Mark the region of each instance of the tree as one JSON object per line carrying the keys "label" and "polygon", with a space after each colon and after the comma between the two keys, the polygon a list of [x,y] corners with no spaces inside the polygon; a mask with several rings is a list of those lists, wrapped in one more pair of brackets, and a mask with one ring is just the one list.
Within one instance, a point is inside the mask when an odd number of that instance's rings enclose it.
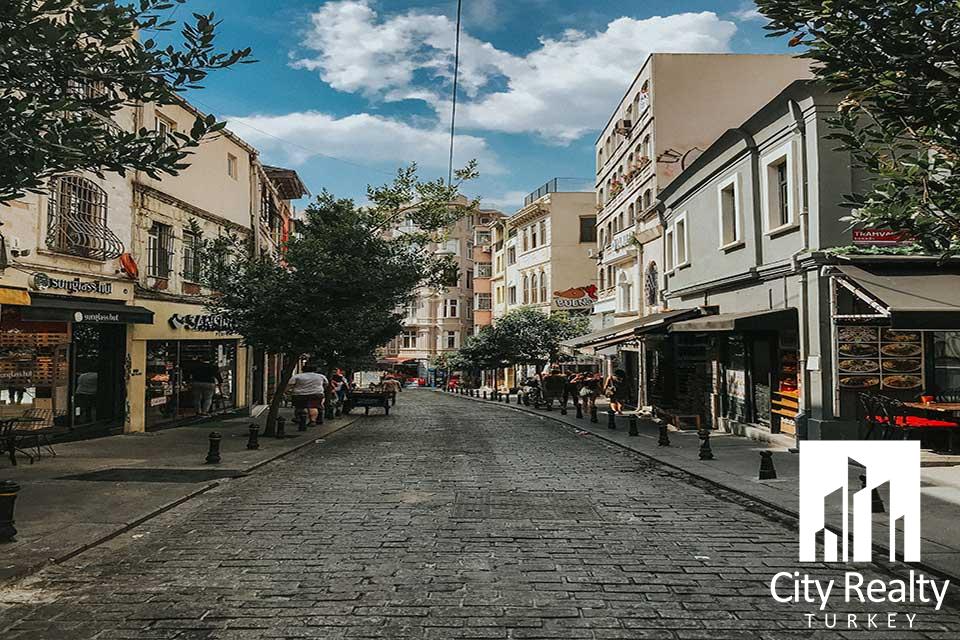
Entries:
{"label": "tree", "polygon": [[560,350],[561,342],[587,333],[590,321],[586,316],[572,315],[564,311],[547,314],[528,307],[522,307],[506,314],[495,325],[496,339],[499,353],[505,354],[506,364],[535,364],[539,366],[548,362],[559,362],[561,355]]}
{"label": "tree", "polygon": [[[449,275],[449,258],[431,253],[432,243],[442,238],[445,226],[474,210],[476,205],[458,197],[460,183],[476,175],[472,166],[457,173],[459,182],[452,185],[418,181],[415,166],[401,170],[393,184],[370,190],[370,207],[358,207],[351,201],[323,192],[305,211],[306,219],[298,234],[285,245],[281,261],[272,256],[254,255],[240,238],[221,239],[207,243],[202,250],[205,282],[215,293],[206,301],[210,312],[228,317],[235,332],[242,336],[246,345],[285,357],[268,416],[268,430],[273,427],[292,372],[303,357],[311,357],[330,366],[343,366],[366,357],[400,333],[402,316],[398,311],[420,285],[440,286]],[[404,203],[413,202],[420,206],[411,207]]]}
{"label": "tree", "polygon": [[183,26],[181,45],[161,47],[152,37],[141,41],[139,35],[167,31],[174,23],[164,18],[181,0],[4,0],[0,5],[0,142],[5,161],[0,164],[0,203],[22,197],[27,191],[39,191],[47,178],[68,171],[113,172],[142,171],[155,178],[164,173],[175,175],[189,164],[183,162],[202,139],[224,127],[212,116],[198,116],[190,132],[161,133],[149,126],[132,132],[116,124],[120,112],[142,102],[163,105],[180,103],[183,90],[198,88],[209,72],[249,61],[250,49],[221,52],[214,47],[217,24],[213,15],[194,14],[192,22]]}
{"label": "tree", "polygon": [[872,177],[866,192],[849,195],[845,204],[853,209],[851,220],[870,228],[906,231],[927,251],[945,254],[954,253],[960,244],[960,66],[960,4],[954,0],[921,0],[913,3],[896,0],[846,0],[842,2],[814,0],[757,0],[758,7],[771,21],[767,27],[773,36],[793,35],[789,45],[810,47],[803,55],[816,61],[816,74],[835,90],[846,94],[833,121],[834,137]]}

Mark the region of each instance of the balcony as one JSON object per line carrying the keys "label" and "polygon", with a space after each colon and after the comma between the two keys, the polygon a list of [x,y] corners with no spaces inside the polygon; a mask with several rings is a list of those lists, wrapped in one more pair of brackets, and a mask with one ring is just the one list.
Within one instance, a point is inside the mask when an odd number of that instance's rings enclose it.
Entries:
{"label": "balcony", "polygon": [[123,244],[107,225],[107,196],[105,191],[89,180],[76,176],[64,176],[51,180],[48,213],[46,244],[49,249],[56,252],[99,261],[104,261],[117,258],[124,252]]}

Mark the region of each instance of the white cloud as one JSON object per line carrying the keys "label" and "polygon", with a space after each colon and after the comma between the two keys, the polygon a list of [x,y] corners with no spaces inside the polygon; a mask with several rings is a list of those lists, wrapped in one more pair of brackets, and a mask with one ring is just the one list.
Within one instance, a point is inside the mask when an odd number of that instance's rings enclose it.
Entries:
{"label": "white cloud", "polygon": [[[461,42],[461,86],[464,91],[460,124],[468,128],[515,133],[536,133],[553,142],[567,143],[602,125],[647,56],[654,52],[727,52],[737,26],[710,11],[637,19],[623,17],[610,22],[604,30],[590,33],[571,30],[556,38],[541,38],[539,46],[524,56],[511,54],[464,33]],[[412,99],[428,102],[442,120],[448,117],[448,83],[452,70],[455,24],[446,16],[414,12],[380,18],[367,0],[340,0],[324,4],[312,17],[312,27],[302,43],[307,52],[293,62],[295,66],[317,71],[322,79],[336,89],[389,101]]]}
{"label": "white cloud", "polygon": [[529,192],[525,191],[509,191],[500,195],[491,197],[481,196],[481,206],[484,208],[490,208],[499,210],[508,215],[512,214],[520,208]]}
{"label": "white cloud", "polygon": [[733,17],[741,21],[765,21],[767,19],[753,3],[747,3],[739,10],[732,13]]}
{"label": "white cloud", "polygon": [[[439,129],[421,129],[399,121],[364,113],[338,118],[314,110],[280,115],[226,116],[229,126],[257,148],[275,154],[279,154],[292,164],[298,165],[317,155],[328,155],[366,165],[389,164],[398,165],[415,161],[422,167],[432,169],[446,169],[449,155],[449,133]],[[503,171],[483,139],[475,136],[457,135],[455,159],[459,165],[472,158],[479,159],[481,172],[490,173]]]}

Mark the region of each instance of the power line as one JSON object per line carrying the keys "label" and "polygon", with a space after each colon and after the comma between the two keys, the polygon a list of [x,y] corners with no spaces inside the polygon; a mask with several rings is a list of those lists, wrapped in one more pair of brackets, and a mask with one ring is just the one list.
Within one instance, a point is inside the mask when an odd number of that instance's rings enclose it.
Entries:
{"label": "power line", "polygon": [[448,185],[453,183],[453,169],[455,137],[456,113],[458,85],[460,44],[462,5],[462,0],[458,0],[457,5],[456,35],[454,71],[451,122]]}

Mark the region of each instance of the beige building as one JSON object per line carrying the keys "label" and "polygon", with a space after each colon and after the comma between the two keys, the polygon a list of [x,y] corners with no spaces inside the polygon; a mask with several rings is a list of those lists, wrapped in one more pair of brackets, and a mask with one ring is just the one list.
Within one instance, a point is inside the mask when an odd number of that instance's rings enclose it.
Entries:
{"label": "beige building", "polygon": [[474,334],[486,326],[490,326],[493,321],[493,286],[492,282],[494,269],[493,258],[495,250],[493,236],[494,226],[505,217],[501,212],[494,210],[482,210],[479,215],[475,216],[474,233],[473,266],[474,317],[473,328]]}

